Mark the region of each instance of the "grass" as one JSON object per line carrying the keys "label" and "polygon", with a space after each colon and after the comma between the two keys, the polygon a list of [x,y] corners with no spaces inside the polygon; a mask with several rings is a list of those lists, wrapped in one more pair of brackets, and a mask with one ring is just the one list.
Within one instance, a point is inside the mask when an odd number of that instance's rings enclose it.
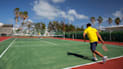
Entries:
{"label": "grass", "polygon": [[[0,69],[61,69],[66,67],[78,65],[87,63],[92,62],[91,60],[92,56],[89,45],[89,43],[80,42],[74,41],[63,40],[53,39],[37,39],[21,38],[17,38],[16,40],[8,50],[3,56],[0,60]],[[101,44],[98,44],[97,50],[99,50],[102,54],[106,55],[110,58],[112,57],[123,56],[123,47],[112,45],[105,45],[107,46],[109,50],[108,52],[104,52],[101,47]],[[0,43],[1,47],[0,45],[0,53],[2,53],[2,51],[15,39],[13,38],[11,39],[10,39]],[[102,58],[97,57],[100,59]]]}

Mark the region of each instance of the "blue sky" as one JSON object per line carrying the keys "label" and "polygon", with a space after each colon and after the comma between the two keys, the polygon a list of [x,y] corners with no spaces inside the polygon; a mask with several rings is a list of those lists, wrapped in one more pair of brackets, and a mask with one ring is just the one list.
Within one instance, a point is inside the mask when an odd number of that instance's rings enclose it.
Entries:
{"label": "blue sky", "polygon": [[[13,24],[15,23],[14,18],[14,11],[13,13],[14,8],[20,8],[20,11],[28,11],[29,15],[29,17],[28,19],[34,22],[45,22],[47,25],[49,21],[57,20],[60,21],[65,19],[66,23],[69,22],[77,26],[85,25],[90,22],[90,17],[94,16],[94,17],[98,18],[98,16],[102,16],[103,17],[103,21],[102,26],[108,26],[108,22],[107,21],[108,17],[112,17],[113,19],[117,17],[123,18],[123,0],[0,0],[0,22],[6,24]],[[99,22],[96,22],[96,26],[97,24]],[[123,25],[123,22],[120,23]],[[115,25],[114,21],[113,24]]]}

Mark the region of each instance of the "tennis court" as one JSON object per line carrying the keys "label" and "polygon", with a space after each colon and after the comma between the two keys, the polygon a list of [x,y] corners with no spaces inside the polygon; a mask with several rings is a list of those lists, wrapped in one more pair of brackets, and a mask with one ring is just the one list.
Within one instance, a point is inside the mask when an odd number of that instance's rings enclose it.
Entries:
{"label": "tennis court", "polygon": [[[89,43],[75,41],[65,40],[56,39],[46,38],[41,39],[37,38],[13,38],[0,42],[0,54],[3,54],[0,59],[0,69],[62,69],[64,68],[73,66],[83,64],[94,62],[90,59],[92,59],[92,55],[90,49]],[[104,52],[102,48],[101,49],[101,44],[98,44],[97,50],[98,50],[103,54],[107,56],[108,56],[108,58],[118,57],[119,56],[123,56],[123,46],[111,45],[106,45],[109,50],[108,52]],[[6,52],[3,51],[7,50],[6,51]],[[101,58],[98,59],[101,60]]]}

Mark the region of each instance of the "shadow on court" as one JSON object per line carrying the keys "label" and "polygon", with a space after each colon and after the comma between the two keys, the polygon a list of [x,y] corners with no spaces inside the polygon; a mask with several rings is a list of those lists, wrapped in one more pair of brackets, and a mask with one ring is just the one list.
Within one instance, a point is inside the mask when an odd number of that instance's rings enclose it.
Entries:
{"label": "shadow on court", "polygon": [[67,55],[71,55],[79,58],[81,58],[86,60],[95,61],[90,58],[81,54],[81,55],[76,53],[68,52],[67,51]]}

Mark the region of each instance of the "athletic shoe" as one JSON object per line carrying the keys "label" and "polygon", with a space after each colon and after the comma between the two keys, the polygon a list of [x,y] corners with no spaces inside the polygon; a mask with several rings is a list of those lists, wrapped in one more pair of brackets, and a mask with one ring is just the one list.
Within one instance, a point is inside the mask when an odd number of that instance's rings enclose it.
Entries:
{"label": "athletic shoe", "polygon": [[103,59],[103,63],[105,63],[107,59],[107,56],[105,56],[101,59]]}
{"label": "athletic shoe", "polygon": [[93,61],[97,61],[98,59],[95,57],[93,57]]}

